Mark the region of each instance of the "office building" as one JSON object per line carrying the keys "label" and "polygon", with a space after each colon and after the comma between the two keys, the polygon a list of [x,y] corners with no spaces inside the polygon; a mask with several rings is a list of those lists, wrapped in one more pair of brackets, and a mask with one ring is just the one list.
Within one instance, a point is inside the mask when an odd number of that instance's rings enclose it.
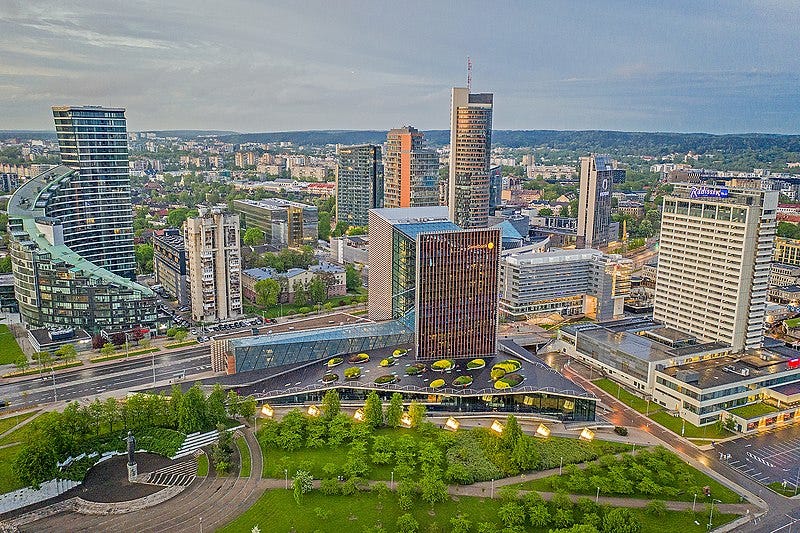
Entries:
{"label": "office building", "polygon": [[613,165],[609,156],[599,155],[580,157],[580,173],[578,215],[577,248],[596,248],[606,246],[610,241],[615,240],[617,236],[610,234],[611,212],[611,194],[613,187]]}
{"label": "office building", "polygon": [[490,168],[493,98],[491,93],[471,94],[468,88],[453,88],[451,103],[450,159],[449,174],[449,193],[448,202],[450,219],[460,227],[465,229],[486,227],[488,222],[490,187]]}
{"label": "office building", "polygon": [[317,207],[287,200],[272,198],[255,201],[251,200],[234,200],[233,209],[241,218],[245,228],[257,228],[264,232],[265,244],[274,250],[280,250],[287,247],[316,246],[318,234],[318,212]]}
{"label": "office building", "polygon": [[227,213],[223,207],[199,207],[199,216],[187,219],[184,225],[184,237],[188,258],[188,266],[192,319],[197,322],[213,322],[237,317],[242,314],[241,264],[240,253],[240,222],[238,214]]}
{"label": "office building", "polygon": [[525,248],[505,250],[501,253],[500,270],[500,313],[511,320],[524,320],[531,317],[556,313],[564,317],[583,315],[596,320],[605,321],[623,316],[624,298],[630,294],[630,280],[634,262],[617,255],[607,255],[598,250],[588,249],[538,251]]}
{"label": "office building", "polygon": [[448,211],[446,207],[420,207],[400,209],[372,209],[369,214],[369,241],[368,262],[369,268],[368,315],[370,319],[378,321],[402,317],[412,309],[415,303],[417,236],[421,231],[452,231],[461,229],[448,220]]}
{"label": "office building", "polygon": [[153,267],[155,283],[162,286],[168,297],[176,299],[181,306],[188,306],[190,302],[186,247],[181,230],[174,228],[168,228],[159,233],[153,235]]}
{"label": "office building", "polygon": [[775,239],[773,255],[773,261],[789,265],[800,265],[800,240],[791,239],[780,237],[776,237]]}
{"label": "office building", "polygon": [[79,171],[67,181],[63,182],[56,199],[48,202],[50,216],[58,218],[62,227],[64,244],[89,262],[114,273],[135,281],[136,267],[133,243],[132,214],[125,110],[121,108],[54,106],[52,110],[63,165]]}
{"label": "office building", "polygon": [[455,359],[494,356],[496,352],[498,309],[498,266],[500,246],[500,231],[496,228],[482,228],[466,230],[442,230],[430,231],[422,226],[416,240],[416,284],[415,313],[416,359],[426,361],[447,358]]}
{"label": "office building", "polygon": [[352,226],[366,226],[368,222],[368,210],[383,207],[384,196],[383,169],[381,147],[377,145],[365,144],[350,146],[337,146],[336,189],[336,222],[345,222]]}
{"label": "office building", "polygon": [[0,192],[7,192],[5,193],[13,192],[19,185],[19,175],[15,173],[0,172]]}
{"label": "office building", "polygon": [[409,126],[390,130],[387,135],[386,152],[384,156],[384,208],[399,208],[433,206],[439,205],[438,174],[439,167],[438,154],[432,150],[428,150],[423,147],[423,134],[414,128]]}
{"label": "office building", "polygon": [[502,203],[503,180],[502,175],[502,166],[495,166],[489,169],[489,212],[490,216],[494,216],[496,208],[501,207]]}
{"label": "office building", "polygon": [[701,340],[723,342],[738,350],[761,347],[762,342],[768,283],[775,227],[778,192],[682,184],[676,185],[673,193],[665,197],[663,202],[659,258],[654,299],[654,318],[668,327],[693,334]]}
{"label": "office building", "polygon": [[[66,214],[65,207],[79,197],[84,178],[78,171],[64,166],[58,166],[27,181],[14,193],[8,204],[10,248],[15,294],[23,320],[29,325],[53,328],[78,327],[93,332],[101,330],[116,331],[139,325],[152,326],[157,321],[156,300],[151,290],[90,261],[71,247],[66,241],[66,227],[60,217]],[[78,222],[71,218],[70,227],[74,230]]]}

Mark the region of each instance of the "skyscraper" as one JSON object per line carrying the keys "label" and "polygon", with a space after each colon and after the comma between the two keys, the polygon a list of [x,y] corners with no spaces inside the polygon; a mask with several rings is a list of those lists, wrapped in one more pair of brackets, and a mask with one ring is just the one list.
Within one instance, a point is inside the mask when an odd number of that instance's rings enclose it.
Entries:
{"label": "skyscraper", "polygon": [[593,155],[580,158],[581,165],[580,172],[577,243],[577,248],[592,248],[604,246],[617,237],[609,235],[609,231],[611,219],[611,193],[613,186],[613,165],[611,160],[608,156],[600,155]]}
{"label": "skyscraper", "polygon": [[391,208],[434,206],[439,205],[438,177],[438,156],[435,151],[423,148],[423,134],[414,128],[407,126],[390,130],[387,135],[386,152],[384,156],[384,207]]}
{"label": "skyscraper", "polygon": [[725,342],[737,350],[761,347],[762,343],[770,262],[775,233],[778,192],[683,184],[676,185],[673,193],[664,197],[659,255],[654,300],[654,319],[672,328],[693,334],[703,340]]}
{"label": "skyscraper", "polygon": [[238,215],[226,212],[223,207],[200,207],[199,216],[187,219],[184,225],[185,244],[188,255],[188,266],[192,317],[193,321],[211,322],[233,318],[242,314],[241,270],[240,247],[240,223]]}
{"label": "skyscraper", "polygon": [[351,225],[364,226],[368,225],[368,210],[383,207],[383,171],[381,153],[381,147],[377,145],[364,144],[360,145],[337,147],[336,190],[337,188],[336,218],[337,222],[345,222]]}
{"label": "skyscraper", "polygon": [[479,228],[488,226],[490,183],[489,171],[490,167],[493,97],[491,93],[470,94],[468,88],[453,88],[451,104],[450,164],[449,173],[449,195],[448,202],[450,219],[461,228]]}
{"label": "skyscraper", "polygon": [[53,106],[52,110],[63,165],[79,171],[60,192],[59,200],[50,205],[51,216],[58,218],[62,224],[64,244],[87,260],[102,268],[135,281],[136,267],[133,243],[132,212],[128,163],[128,150],[125,112],[124,108]]}

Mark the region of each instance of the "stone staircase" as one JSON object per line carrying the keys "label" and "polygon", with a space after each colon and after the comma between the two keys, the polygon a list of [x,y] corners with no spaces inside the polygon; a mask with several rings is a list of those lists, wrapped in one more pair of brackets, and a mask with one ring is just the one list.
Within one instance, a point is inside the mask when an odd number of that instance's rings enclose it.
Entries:
{"label": "stone staircase", "polygon": [[197,467],[195,462],[190,460],[177,463],[161,469],[149,473],[146,479],[141,481],[137,481],[148,484],[166,486],[188,486],[195,480]]}

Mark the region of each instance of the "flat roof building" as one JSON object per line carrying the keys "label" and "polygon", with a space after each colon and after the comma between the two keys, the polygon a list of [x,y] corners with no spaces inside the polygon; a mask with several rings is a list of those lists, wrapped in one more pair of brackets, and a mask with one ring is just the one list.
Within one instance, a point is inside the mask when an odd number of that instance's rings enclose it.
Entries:
{"label": "flat roof building", "polygon": [[435,151],[423,148],[423,133],[412,127],[407,126],[390,130],[387,135],[386,152],[384,156],[384,208],[398,208],[432,206],[439,206],[439,158]]}
{"label": "flat roof building", "polygon": [[181,230],[174,228],[166,228],[160,235],[157,233],[153,235],[153,270],[155,282],[162,285],[168,294],[175,298],[181,306],[188,306],[190,301],[186,246]]}
{"label": "flat roof building", "polygon": [[239,214],[245,228],[257,228],[264,232],[265,242],[272,250],[280,250],[287,247],[316,246],[318,235],[318,212],[317,207],[292,201],[274,198],[259,200],[233,200],[233,210]]}
{"label": "flat roof building", "polygon": [[616,235],[610,235],[611,211],[611,193],[613,189],[613,163],[609,156],[603,155],[594,155],[580,158],[580,175],[578,213],[577,248],[593,248],[605,246],[612,240],[616,239]]}
{"label": "flat roof building", "polygon": [[358,145],[337,147],[336,188],[336,222],[345,222],[352,226],[366,226],[368,222],[368,210],[383,207],[384,199],[384,184],[381,146],[369,144]]}

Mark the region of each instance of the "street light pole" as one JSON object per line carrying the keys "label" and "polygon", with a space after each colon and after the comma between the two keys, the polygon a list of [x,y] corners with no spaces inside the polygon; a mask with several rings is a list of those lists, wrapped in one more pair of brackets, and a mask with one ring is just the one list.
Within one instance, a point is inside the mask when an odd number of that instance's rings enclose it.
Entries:
{"label": "street light pole", "polygon": [[708,529],[710,532],[712,525],[713,512],[714,504],[715,502],[722,503],[721,501],[716,499],[712,499],[710,511],[710,513],[708,525]]}
{"label": "street light pole", "polygon": [[53,370],[51,366],[51,374],[53,385],[54,398],[54,402],[57,402],[57,394],[55,378],[54,370]]}
{"label": "street light pole", "polygon": [[597,505],[599,502],[599,496],[600,488],[598,487],[597,486],[596,503]]}
{"label": "street light pole", "polygon": [[490,498],[493,499],[494,489],[494,479],[491,479],[491,487]]}
{"label": "street light pole", "polygon": [[285,477],[285,487],[287,491],[289,487],[288,482],[288,469],[284,469]]}
{"label": "street light pole", "polygon": [[155,352],[153,352],[152,355],[152,364],[153,382],[153,386],[155,386],[156,382],[156,377],[155,358]]}
{"label": "street light pole", "polygon": [[694,513],[696,505],[697,493],[695,493],[694,496],[692,510]]}

